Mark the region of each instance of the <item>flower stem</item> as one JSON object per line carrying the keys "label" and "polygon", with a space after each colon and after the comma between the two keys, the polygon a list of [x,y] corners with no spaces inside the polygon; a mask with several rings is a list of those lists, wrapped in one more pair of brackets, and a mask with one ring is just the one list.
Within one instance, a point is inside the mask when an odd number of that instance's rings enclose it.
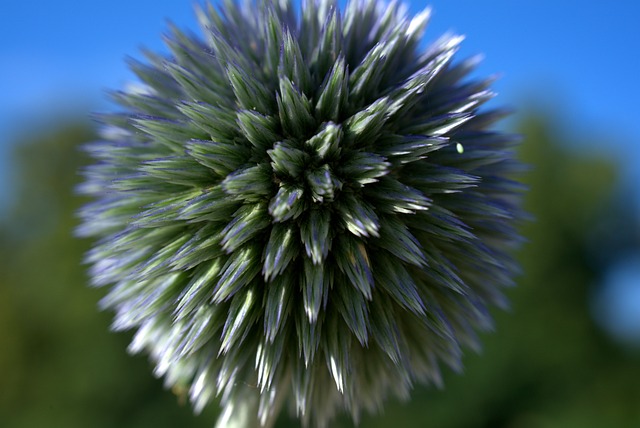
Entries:
{"label": "flower stem", "polygon": [[[259,389],[246,385],[238,395],[225,406],[217,421],[215,428],[273,428],[277,420],[280,410],[284,403],[287,393],[285,389],[278,390],[271,409],[264,423],[261,422],[259,417],[260,395]],[[287,376],[285,384],[288,384],[289,379]]]}

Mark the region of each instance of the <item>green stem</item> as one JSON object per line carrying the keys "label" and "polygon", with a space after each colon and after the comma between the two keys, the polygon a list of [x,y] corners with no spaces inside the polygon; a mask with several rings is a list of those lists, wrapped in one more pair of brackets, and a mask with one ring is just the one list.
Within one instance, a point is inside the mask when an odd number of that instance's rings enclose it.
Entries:
{"label": "green stem", "polygon": [[[276,422],[287,395],[287,388],[279,389],[276,395],[273,406],[265,423],[261,425],[258,415],[260,396],[259,389],[245,385],[242,390],[237,392],[227,405],[223,408],[223,412],[218,419],[215,428],[273,428]],[[289,380],[287,376],[283,384],[288,386]]]}

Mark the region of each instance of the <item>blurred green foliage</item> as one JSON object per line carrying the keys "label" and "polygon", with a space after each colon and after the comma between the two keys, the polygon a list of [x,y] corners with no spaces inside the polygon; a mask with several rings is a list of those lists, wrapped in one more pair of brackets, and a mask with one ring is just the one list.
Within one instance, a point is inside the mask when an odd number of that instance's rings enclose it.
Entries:
{"label": "blurred green foliage", "polygon": [[[522,227],[529,240],[520,253],[524,273],[509,294],[513,307],[507,312],[495,311],[496,332],[482,335],[485,345],[480,355],[467,353],[464,375],[445,372],[445,390],[418,387],[408,403],[389,402],[382,415],[365,416],[361,427],[511,428],[640,427],[640,359],[637,354],[614,345],[593,323],[589,310],[589,296],[606,268],[607,255],[624,241],[611,230],[624,231],[628,217],[611,206],[616,164],[606,158],[578,154],[563,149],[545,121],[532,117],[521,125],[526,138],[521,150],[523,160],[533,166],[524,179],[531,189],[527,197],[527,209],[536,218]],[[144,356],[132,357],[125,352],[131,335],[108,333],[111,314],[98,312],[97,303],[104,291],[88,288],[82,258],[89,244],[73,237],[74,213],[83,201],[72,190],[80,178],[77,172],[86,161],[78,145],[95,137],[86,123],[64,125],[19,144],[15,160],[19,173],[18,200],[0,230],[0,424],[4,428],[58,427],[211,427],[215,419],[216,407],[195,418],[183,395],[164,390],[161,380],[153,378],[151,365]],[[278,427],[296,426],[292,421],[282,416]],[[335,426],[352,427],[348,418],[342,418]]]}
{"label": "blurred green foliage", "polygon": [[194,418],[189,405],[164,389],[161,381],[153,378],[151,365],[143,356],[131,357],[125,351],[131,337],[125,334],[113,334],[108,331],[112,314],[98,312],[97,303],[103,291],[89,288],[82,259],[89,242],[73,238],[73,229],[77,222],[74,214],[83,201],[74,194],[74,187],[80,180],[79,169],[87,160],[78,148],[79,144],[95,138],[88,124],[66,124],[56,130],[35,136],[17,146],[15,163],[20,174],[17,203],[10,215],[10,221],[1,227],[0,258],[0,426],[7,428],[72,427],[174,427],[185,421],[190,426],[212,427],[213,415]]}
{"label": "blurred green foliage", "polygon": [[445,389],[441,391],[419,389],[409,404],[397,404],[388,407],[384,419],[366,418],[363,427],[383,427],[393,421],[395,427],[486,428],[623,428],[640,427],[640,363],[638,356],[614,345],[594,324],[589,309],[589,298],[607,266],[599,263],[599,252],[614,251],[619,239],[604,233],[602,225],[614,221],[620,234],[632,228],[616,208],[612,194],[616,180],[616,166],[611,159],[598,155],[579,154],[568,150],[554,136],[553,128],[540,117],[530,117],[522,123],[520,131],[526,138],[521,148],[521,158],[532,167],[522,180],[530,187],[525,206],[534,219],[523,226],[523,235],[529,239],[519,254],[523,272],[518,281],[518,286],[509,292],[512,307],[508,312],[494,311],[496,332],[483,335],[484,348],[479,355],[469,354],[465,361],[465,373],[461,375],[450,373],[445,377]]}

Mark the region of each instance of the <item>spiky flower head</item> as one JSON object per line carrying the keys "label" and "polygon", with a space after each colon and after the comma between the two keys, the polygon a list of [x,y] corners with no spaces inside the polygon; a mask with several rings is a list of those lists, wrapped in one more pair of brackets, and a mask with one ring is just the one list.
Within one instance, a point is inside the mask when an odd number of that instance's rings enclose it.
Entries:
{"label": "spiky flower head", "polygon": [[100,238],[88,255],[93,285],[111,287],[102,305],[116,311],[114,329],[137,329],[130,351],[149,353],[169,386],[188,391],[197,411],[219,394],[224,408],[219,426],[271,426],[283,402],[306,424],[325,426],[338,410],[345,409],[357,419],[362,410],[377,410],[388,395],[407,397],[414,382],[440,384],[440,364],[459,368],[462,347],[477,347],[476,331],[489,327],[488,307],[504,304],[501,289],[510,284],[515,268],[509,254],[519,239],[513,227],[519,216],[519,186],[508,178],[518,168],[509,149],[515,138],[488,130],[501,112],[477,110],[491,97],[490,80],[470,81],[467,77],[477,61],[451,62],[462,37],[447,35],[425,48],[420,44],[430,10],[408,19],[405,7],[374,0],[351,0],[343,14],[332,0],[305,0],[299,12],[289,0],[228,2],[218,12],[211,4],[197,10],[205,40],[173,29],[167,39],[170,56],[147,53],[147,62],[130,62],[142,89],[113,93],[124,112],[104,116],[105,139],[86,148],[98,162],[88,168],[82,191],[96,199],[82,210],[81,235]]}

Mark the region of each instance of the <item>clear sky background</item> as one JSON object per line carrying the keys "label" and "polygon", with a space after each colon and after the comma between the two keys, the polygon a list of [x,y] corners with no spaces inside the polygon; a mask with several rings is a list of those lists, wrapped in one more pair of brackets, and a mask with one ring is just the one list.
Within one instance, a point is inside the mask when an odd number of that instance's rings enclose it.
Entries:
{"label": "clear sky background", "polygon": [[[486,58],[480,70],[481,74],[501,73],[503,78],[494,85],[500,95],[499,102],[517,106],[535,104],[550,113],[568,134],[587,139],[597,135],[599,143],[640,163],[640,82],[640,2],[633,0],[605,1],[547,0],[526,1],[506,0],[433,0],[429,2],[415,0],[408,2],[413,13],[431,3],[435,12],[426,38],[432,39],[449,29],[467,36],[460,56],[484,53]],[[0,125],[1,169],[5,170],[6,148],[17,130],[41,121],[53,111],[59,114],[76,112],[104,106],[103,88],[122,88],[132,77],[123,60],[126,55],[139,56],[139,48],[144,46],[156,50],[163,48],[161,37],[168,19],[183,27],[196,29],[191,1],[114,0],[108,1],[59,0],[35,0],[31,1],[3,0],[0,5],[3,24],[0,28]],[[8,181],[4,172],[2,182]]]}
{"label": "clear sky background", "polygon": [[[621,168],[633,202],[640,204],[640,155],[640,1],[514,0],[432,0],[428,2],[415,0],[408,2],[413,13],[429,4],[435,9],[426,39],[434,39],[449,29],[467,36],[459,57],[482,53],[486,56],[478,74],[501,73],[502,77],[494,87],[500,94],[496,102],[518,108],[535,106],[553,118],[556,128],[572,141],[576,150],[599,151],[621,159]],[[121,88],[134,78],[124,63],[125,55],[139,57],[139,48],[163,49],[161,36],[169,19],[181,27],[197,31],[191,1],[125,0],[96,1],[76,0],[1,0],[0,5],[0,149],[0,207],[8,204],[12,195],[12,171],[9,159],[11,145],[22,130],[40,128],[64,115],[72,117],[93,110],[108,109],[103,93],[105,88]],[[626,269],[626,284],[638,293],[640,273],[637,263]],[[640,311],[635,306],[630,312],[638,326]]]}
{"label": "clear sky background", "polygon": [[[640,180],[640,145],[640,82],[640,2],[635,0],[605,1],[549,0],[524,1],[510,0],[440,0],[424,1],[414,0],[408,2],[413,13],[431,3],[435,12],[426,38],[432,39],[449,29],[467,36],[460,56],[484,53],[486,58],[479,71],[483,74],[502,73],[502,78],[494,86],[500,94],[499,102],[515,106],[536,105],[554,117],[559,128],[576,140],[595,141],[600,147],[626,160],[626,174]],[[0,28],[0,184],[0,201],[5,202],[11,191],[11,170],[7,162],[8,146],[20,129],[33,128],[51,118],[53,112],[62,115],[104,108],[104,88],[122,88],[132,77],[123,60],[126,55],[139,56],[139,48],[144,46],[156,50],[163,48],[161,37],[168,19],[183,27],[196,29],[191,1],[114,0],[108,1],[60,0],[1,0],[0,10],[4,22]],[[635,199],[640,201],[640,191],[636,191]]]}

